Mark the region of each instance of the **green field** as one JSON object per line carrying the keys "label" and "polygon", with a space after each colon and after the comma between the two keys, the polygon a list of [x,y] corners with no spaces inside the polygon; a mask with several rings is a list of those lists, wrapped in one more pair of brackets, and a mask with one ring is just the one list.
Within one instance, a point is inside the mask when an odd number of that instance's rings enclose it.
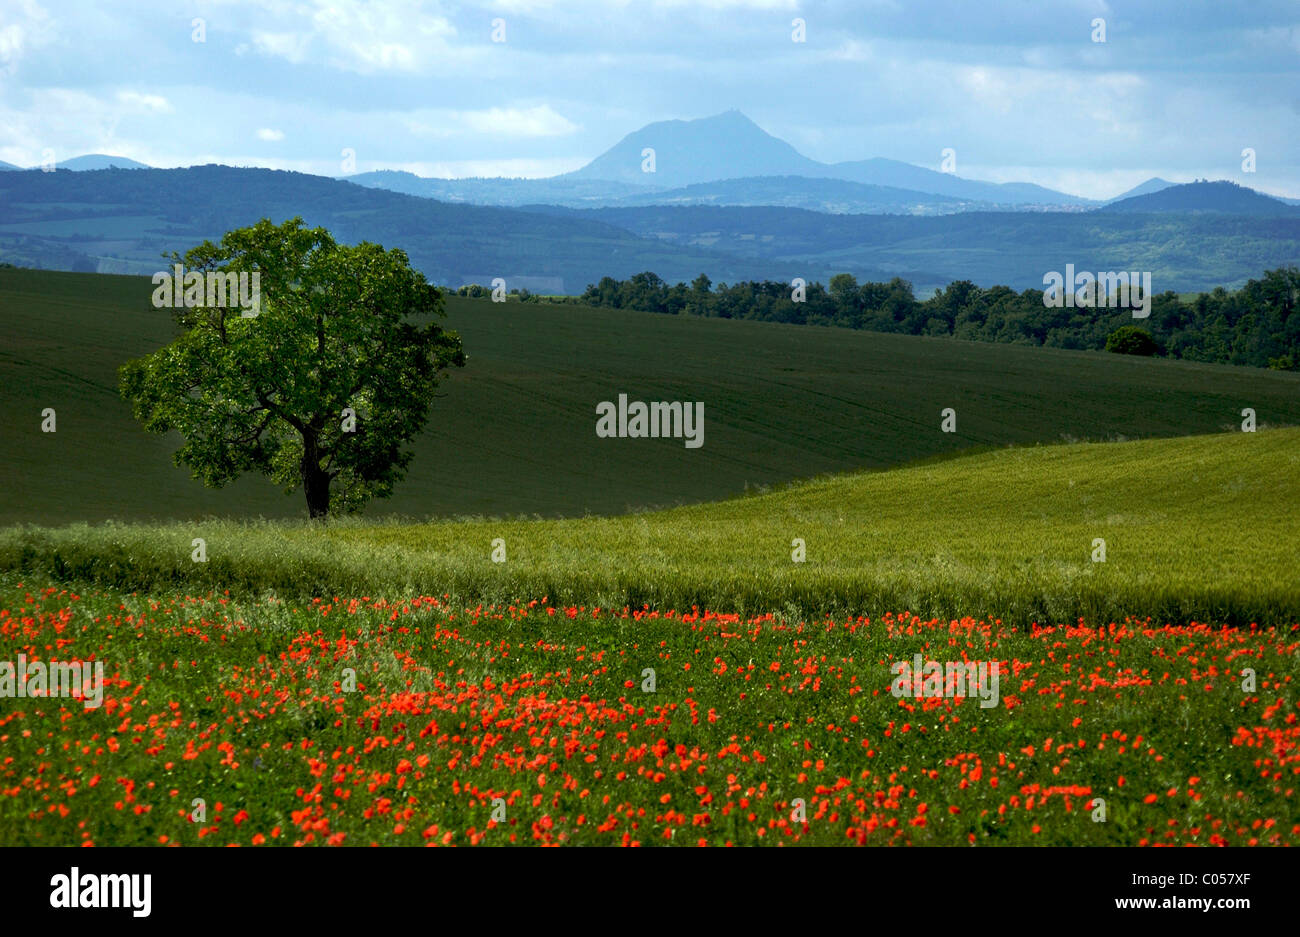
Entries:
{"label": "green field", "polygon": [[[1106,440],[1219,432],[1239,427],[1242,407],[1254,407],[1262,427],[1300,423],[1300,374],[1037,348],[771,324],[449,298],[447,324],[461,332],[470,361],[444,384],[408,475],[391,500],[371,505],[369,516],[577,516],[703,502],[825,473],[884,468],[970,449],[1085,439]],[[173,338],[170,318],[149,305],[150,283],[144,278],[0,269],[0,386],[3,390],[0,523],[305,516],[301,495],[287,497],[262,478],[246,478],[221,491],[207,490],[169,462],[178,441],[144,434],[115,390],[119,364],[157,348]],[[704,401],[706,443],[698,450],[667,439],[597,439],[594,406],[622,392],[634,399]],[[957,410],[957,433],[940,432],[940,412],[948,406]],[[41,433],[41,411],[56,409],[58,432]]]}
{"label": "green field", "polygon": [[[1300,677],[1300,527],[1300,375],[1014,346],[452,298],[450,323],[463,334],[471,365],[451,378],[392,508],[427,522],[371,514],[315,524],[285,518],[302,510],[257,478],[211,493],[168,464],[169,441],[144,435],[114,391],[116,365],[170,338],[142,279],[0,270],[5,496],[0,537],[0,660],[100,661],[106,677],[100,701],[8,694],[0,703],[0,842],[31,845],[855,844],[1298,845],[1296,682]],[[706,401],[705,447],[689,451],[677,440],[597,440],[593,405],[618,395]],[[995,706],[971,695],[896,696],[892,666],[913,659],[998,665]],[[959,433],[940,433],[940,409],[957,409]],[[38,432],[44,406],[58,409],[58,433]],[[1257,410],[1259,431],[1241,432],[1241,408]]]}
{"label": "green field", "polygon": [[[1121,620],[1125,615],[1150,616],[1159,622],[1288,623],[1300,620],[1300,582],[1294,574],[1300,538],[1292,513],[1300,498],[1300,428],[1171,439],[1006,449],[921,465],[814,481],[762,495],[650,513],[560,520],[478,520],[409,524],[198,522],[0,530],[0,568],[137,590],[211,589],[310,596],[451,593],[458,601],[550,599],[609,607],[700,608],[809,615],[827,611],[872,614],[904,610],[927,616],[991,615],[1013,623]],[[192,539],[205,540],[206,562],[192,560]],[[492,562],[493,540],[504,540],[504,562]],[[1093,561],[1095,539],[1105,540],[1105,562]],[[793,561],[795,538],[805,541],[804,561]]]}
{"label": "green field", "polygon": [[[103,660],[106,687],[97,707],[75,699],[8,699],[0,713],[0,840],[10,845],[163,845],[854,844],[1297,845],[1295,683],[1300,677],[1295,630],[1116,625],[1017,631],[989,620],[933,621],[893,615],[812,621],[596,610],[535,601],[518,607],[459,606],[431,596],[349,597],[288,601],[170,592],[145,596],[92,588],[63,591],[0,573],[0,656],[81,657]],[[891,664],[919,655],[931,661],[971,660],[999,666],[997,706],[983,707],[992,696],[915,698],[893,696]]]}

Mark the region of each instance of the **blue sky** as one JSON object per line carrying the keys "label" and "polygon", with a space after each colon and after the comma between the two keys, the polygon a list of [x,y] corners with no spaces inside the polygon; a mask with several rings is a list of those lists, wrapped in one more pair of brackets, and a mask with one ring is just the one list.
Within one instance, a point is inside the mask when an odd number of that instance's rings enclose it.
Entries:
{"label": "blue sky", "polygon": [[[999,181],[1031,181],[1091,197],[1108,197],[1155,174],[1177,181],[1222,178],[1300,198],[1300,2],[967,0],[808,2],[793,0],[505,0],[491,4],[301,0],[238,2],[0,0],[0,158],[22,166],[96,151],[128,156],[163,168],[213,162],[343,175],[342,150],[355,150],[356,171],[395,167],[427,175],[549,175],[579,167],[633,130],[655,120],[702,117],[735,107],[809,156],[828,162],[884,156],[938,169],[944,147],[956,150],[958,175]],[[1256,173],[1242,172],[1242,149],[1256,150]],[[1095,18],[1105,19],[1106,43],[1093,42]],[[795,18],[805,21],[806,42],[792,41]],[[202,18],[206,41],[193,42],[194,18]],[[493,20],[504,20],[504,42],[493,42]]]}

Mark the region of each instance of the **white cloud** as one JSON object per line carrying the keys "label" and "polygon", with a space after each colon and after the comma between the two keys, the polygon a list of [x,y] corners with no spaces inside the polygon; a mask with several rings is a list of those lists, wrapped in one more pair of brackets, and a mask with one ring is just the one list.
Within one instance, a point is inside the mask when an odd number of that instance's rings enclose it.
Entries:
{"label": "white cloud", "polygon": [[0,5],[0,73],[12,73],[27,48],[42,45],[51,39],[54,31],[52,21],[44,9],[34,0],[21,0],[14,2],[7,1]]}
{"label": "white cloud", "polygon": [[871,44],[851,39],[845,41],[822,56],[827,59],[838,61],[867,61],[874,57],[874,53]]}
{"label": "white cloud", "polygon": [[580,128],[546,104],[527,108],[495,108],[471,111],[441,110],[420,112],[403,115],[402,119],[410,132],[418,136],[440,138],[473,135],[489,137],[520,138],[556,137],[573,133]]}
{"label": "white cloud", "polygon": [[259,140],[270,142],[277,142],[283,140],[285,135],[282,131],[269,128],[263,128],[256,131],[256,135]]}
{"label": "white cloud", "polygon": [[[311,0],[302,4],[285,5],[272,2],[262,3],[266,14],[258,21],[275,20],[275,27],[288,26],[292,29],[264,28],[250,31],[252,51],[293,64],[315,61],[364,74],[380,72],[420,72],[450,51],[447,42],[457,31],[446,17],[427,12],[426,4],[413,0]],[[236,50],[243,55],[251,49],[245,43]]]}
{"label": "white cloud", "polygon": [[[255,31],[251,35],[253,49],[265,55],[284,59],[292,64],[302,64],[306,59],[307,48],[310,41],[310,36],[292,33],[277,33],[262,31]],[[236,49],[237,55],[247,51],[247,46],[241,46]]]}
{"label": "white cloud", "polygon": [[156,113],[168,113],[174,110],[166,98],[160,95],[146,94],[130,91],[123,91],[116,94],[117,101],[131,108]]}

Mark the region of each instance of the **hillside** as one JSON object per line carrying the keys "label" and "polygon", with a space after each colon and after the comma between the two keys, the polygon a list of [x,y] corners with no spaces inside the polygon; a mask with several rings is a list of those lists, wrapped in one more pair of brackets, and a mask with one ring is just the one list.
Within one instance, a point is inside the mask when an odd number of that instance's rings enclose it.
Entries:
{"label": "hillside", "polygon": [[935,217],[829,214],[784,207],[655,206],[574,210],[555,208],[543,210],[600,220],[684,249],[694,248],[844,270],[881,269],[912,279],[919,292],[966,278],[982,286],[1006,285],[1016,289],[1042,289],[1045,272],[1062,271],[1068,261],[1078,270],[1151,270],[1154,291],[1207,291],[1219,286],[1235,289],[1263,270],[1293,264],[1300,255],[1300,213],[1257,217],[1183,212],[1130,213],[1111,209],[1088,212],[968,212]]}
{"label": "hillside", "polygon": [[1112,203],[1125,199],[1160,191],[1175,184],[1159,177],[1152,177],[1107,201]]}
{"label": "hillside", "polygon": [[[184,249],[266,216],[277,222],[299,215],[348,243],[365,239],[405,248],[415,265],[440,285],[487,284],[494,276],[536,292],[577,294],[606,275],[623,278],[649,269],[670,282],[689,282],[703,272],[715,283],[751,279],[826,281],[837,272],[849,272],[861,280],[910,279],[921,296],[958,279],[1022,289],[1042,287],[1044,272],[1062,269],[1067,260],[1082,270],[1151,270],[1156,291],[1188,292],[1237,287],[1261,271],[1290,264],[1300,255],[1300,214],[1272,217],[1180,212],[962,212],[935,217],[821,213],[794,207],[655,206],[578,209],[550,206],[515,208],[454,204],[298,173],[210,166],[179,170],[11,172],[0,175],[0,261],[25,266],[108,273],[153,273],[164,251]],[[913,196],[890,191],[855,189],[851,196],[907,203]],[[804,194],[833,208],[839,182]],[[933,212],[938,204],[920,200],[906,210]]]}
{"label": "hillside", "polygon": [[74,171],[93,171],[113,168],[126,169],[150,169],[148,165],[141,162],[124,157],[101,154],[88,154],[56,163],[56,168]]}
{"label": "hillside", "polygon": [[[1300,585],[1292,573],[1300,536],[1288,512],[1277,508],[1300,501],[1300,427],[1171,439],[1005,449],[887,471],[824,479],[759,496],[621,517],[560,520],[476,520],[413,525],[336,523],[327,527],[202,521],[164,527],[129,525],[0,531],[0,568],[133,589],[233,589],[236,593],[312,595],[454,595],[453,602],[515,602],[548,595],[553,603],[608,608],[704,609],[792,615],[914,613],[925,618],[994,617],[1009,624],[1122,621],[1125,615],[1174,622],[1287,624],[1300,617]],[[206,538],[208,562],[190,561],[190,539]],[[496,564],[488,556],[496,539],[505,543],[506,561]],[[804,542],[803,561],[792,561],[795,538]]]}
{"label": "hillside", "polygon": [[688,205],[707,204],[748,206],[761,205],[793,207],[832,213],[946,214],[978,207],[991,207],[990,203],[974,203],[947,196],[900,188],[835,179],[792,176],[762,176],[699,183],[679,188],[635,193],[608,201],[613,206],[654,205]]}
{"label": "hillside", "polygon": [[704,271],[722,280],[769,274],[791,278],[808,265],[759,263],[697,248],[683,250],[589,218],[560,218],[503,208],[443,203],[302,173],[206,166],[172,170],[19,172],[0,175],[0,260],[22,265],[114,273],[152,273],[162,266],[161,253],[188,248],[265,217],[277,222],[296,216],[329,229],[337,239],[351,243],[367,239],[389,246],[402,245],[417,268],[439,284],[486,283],[499,275],[513,285],[551,292],[576,292],[615,269],[627,276],[645,269],[673,270],[673,275],[689,279]]}
{"label": "hillside", "polygon": [[1211,213],[1239,216],[1277,216],[1300,219],[1300,209],[1274,198],[1229,181],[1208,182],[1170,185],[1156,191],[1118,200],[1105,206],[1101,211],[1119,213],[1154,213],[1158,212]]}
{"label": "hillside", "polygon": [[[461,332],[470,361],[441,388],[407,479],[393,498],[370,509],[413,516],[616,513],[645,506],[698,502],[823,473],[886,467],[983,446],[1216,432],[1239,425],[1242,406],[1255,407],[1261,425],[1300,424],[1300,374],[1035,348],[774,324],[451,297],[447,325]],[[303,513],[300,495],[285,496],[262,478],[246,478],[222,491],[207,490],[169,462],[174,442],[142,432],[116,391],[118,365],[167,343],[173,335],[169,317],[149,305],[151,286],[146,278],[0,269],[0,382],[10,390],[0,427],[5,453],[0,523],[257,516],[284,517]],[[705,445],[688,450],[679,439],[597,439],[594,406],[621,393],[636,399],[705,402]],[[57,434],[40,433],[40,413],[48,406],[57,410]],[[957,433],[940,433],[941,410],[957,409]]]}

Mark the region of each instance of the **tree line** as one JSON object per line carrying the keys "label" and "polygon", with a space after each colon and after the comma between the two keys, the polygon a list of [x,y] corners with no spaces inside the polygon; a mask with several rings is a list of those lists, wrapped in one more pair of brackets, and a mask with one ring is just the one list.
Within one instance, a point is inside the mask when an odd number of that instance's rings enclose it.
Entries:
{"label": "tree line", "polygon": [[[1149,317],[1137,320],[1128,308],[1044,307],[1042,290],[1030,289],[1018,292],[1006,286],[981,287],[968,280],[955,281],[926,300],[919,300],[906,279],[860,283],[848,273],[834,275],[827,286],[817,282],[805,285],[802,301],[795,301],[792,285],[778,281],[751,281],[714,285],[703,273],[690,284],[669,284],[650,271],[622,280],[605,277],[577,297],[550,297],[544,300],[675,315],[691,315],[849,328],[862,330],[1086,350],[1111,350],[1199,361],[1292,370],[1300,368],[1300,268],[1291,266],[1269,271],[1234,291],[1218,288],[1185,301],[1171,290],[1154,296]],[[1133,329],[1147,334],[1151,342],[1130,340]]]}

